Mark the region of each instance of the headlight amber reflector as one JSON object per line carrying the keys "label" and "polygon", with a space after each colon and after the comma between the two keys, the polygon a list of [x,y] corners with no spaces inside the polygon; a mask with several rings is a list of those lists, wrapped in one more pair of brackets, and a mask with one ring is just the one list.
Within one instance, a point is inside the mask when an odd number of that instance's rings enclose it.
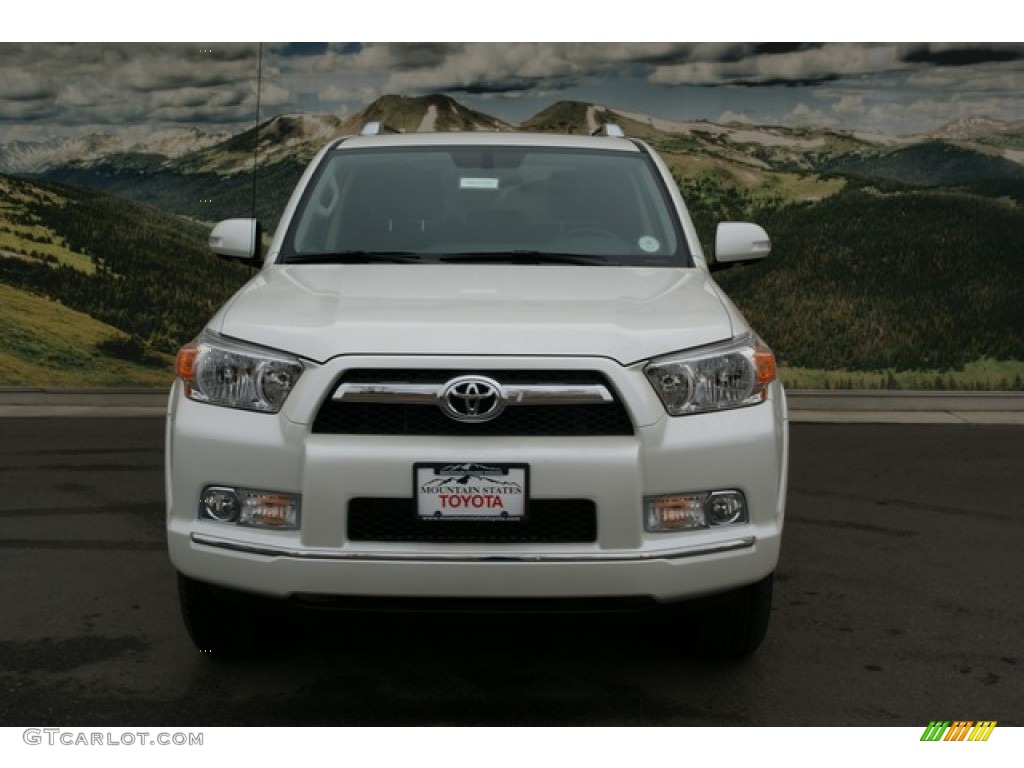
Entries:
{"label": "headlight amber reflector", "polygon": [[176,363],[176,374],[184,383],[186,396],[195,401],[228,407],[270,413],[278,412],[304,370],[302,364],[297,358],[278,352],[223,338],[209,332],[205,332],[179,350]]}

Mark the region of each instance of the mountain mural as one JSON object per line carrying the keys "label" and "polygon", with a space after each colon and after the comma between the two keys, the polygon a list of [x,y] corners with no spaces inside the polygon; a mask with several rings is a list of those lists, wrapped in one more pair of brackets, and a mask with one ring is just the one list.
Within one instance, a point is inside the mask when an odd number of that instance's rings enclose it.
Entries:
{"label": "mountain mural", "polygon": [[[764,224],[774,239],[774,256],[762,265],[720,273],[719,279],[773,347],[797,384],[808,386],[967,386],[1024,388],[1024,253],[1024,124],[978,118],[953,122],[926,134],[894,138],[840,130],[669,120],[580,101],[557,101],[516,125],[468,108],[448,95],[384,96],[353,115],[282,114],[235,135],[170,130],[133,142],[106,135],[0,145],[0,263],[0,288],[64,307],[104,325],[92,343],[97,355],[155,370],[247,276],[244,269],[217,260],[205,251],[206,222],[254,213],[272,229],[308,160],[331,138],[357,132],[366,122],[379,121],[402,131],[507,130],[589,133],[605,122],[616,122],[630,135],[649,141],[665,159],[691,210],[707,250],[717,220],[751,219]],[[32,347],[30,322],[20,329],[18,347],[0,350],[23,363],[0,374],[0,384],[28,383],[67,368],[43,343]],[[807,371],[840,372],[814,378]]]}
{"label": "mountain mural", "polygon": [[929,187],[985,185],[1012,196],[1024,187],[1024,125],[990,121],[957,122],[931,134],[896,139],[829,130],[669,121],[582,102],[559,101],[516,126],[467,108],[445,95],[417,97],[383,96],[360,112],[343,119],[333,115],[281,115],[231,137],[206,136],[194,131],[119,148],[111,137],[97,136],[62,143],[44,142],[30,149],[23,141],[15,147],[0,147],[0,173],[28,174],[39,179],[107,191],[178,214],[210,221],[250,213],[256,187],[257,215],[271,228],[277,221],[291,188],[315,153],[331,138],[358,132],[367,122],[379,121],[397,130],[516,130],[587,134],[605,122],[619,123],[628,134],[651,142],[683,179],[712,174],[731,186],[773,188],[785,197],[818,198],[837,184],[814,185],[813,176],[851,177]]}

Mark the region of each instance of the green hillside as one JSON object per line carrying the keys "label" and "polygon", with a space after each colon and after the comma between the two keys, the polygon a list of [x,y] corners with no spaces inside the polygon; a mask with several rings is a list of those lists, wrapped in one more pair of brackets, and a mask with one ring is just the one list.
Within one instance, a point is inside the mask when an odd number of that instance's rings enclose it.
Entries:
{"label": "green hillside", "polygon": [[0,344],[0,386],[101,387],[169,387],[173,378],[173,357],[148,353],[142,361],[126,360],[124,352],[131,349],[130,339],[116,329],[49,299],[33,295],[0,283],[0,329],[4,330]]}
{"label": "green hillside", "polygon": [[291,192],[305,168],[305,164],[291,158],[260,166],[255,176],[250,172],[222,175],[211,171],[193,172],[174,167],[165,167],[157,171],[125,167],[118,158],[85,167],[62,167],[45,174],[45,182],[80,188],[99,190],[171,213],[206,221],[217,221],[227,218],[252,216],[255,201],[255,214],[265,225],[268,231],[273,231]]}
{"label": "green hillside", "polygon": [[907,185],[927,187],[972,185],[981,182],[1010,182],[1024,187],[1024,167],[995,154],[986,154],[945,142],[930,141],[884,153],[864,155],[852,154],[835,157],[821,162],[820,169],[827,172],[894,181]]}
{"label": "green hillside", "polygon": [[[247,279],[248,269],[216,259],[207,249],[208,228],[136,203],[94,191],[31,182],[0,176],[0,230],[4,239],[0,251],[0,284],[10,289],[52,302],[45,307],[60,306],[78,314],[66,317],[69,336],[84,315],[105,326],[105,331],[94,329],[89,342],[104,355],[147,367],[162,366],[183,342],[195,335],[214,311]],[[41,328],[43,323],[26,321],[17,335],[10,330],[20,316],[9,300],[0,341],[0,352],[29,364],[49,365],[52,338],[32,340],[33,328]],[[39,315],[43,306],[37,302],[25,304],[24,296],[21,303],[30,318]],[[50,329],[58,332],[64,325],[56,324]],[[63,361],[73,367],[77,364],[69,358]]]}
{"label": "green hillside", "polygon": [[[850,188],[819,202],[760,210],[758,218],[772,235],[773,255],[761,265],[719,273],[718,280],[775,350],[783,364],[798,367],[850,370],[955,370],[980,359],[1024,360],[1024,212],[1018,204],[943,191],[906,191],[883,193],[873,188]],[[711,232],[707,216],[702,216],[705,236]]]}

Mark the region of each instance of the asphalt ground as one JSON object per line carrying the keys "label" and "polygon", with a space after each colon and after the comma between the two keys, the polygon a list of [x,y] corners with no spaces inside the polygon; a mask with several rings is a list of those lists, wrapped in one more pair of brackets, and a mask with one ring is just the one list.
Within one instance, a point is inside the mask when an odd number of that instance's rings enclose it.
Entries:
{"label": "asphalt ground", "polygon": [[294,625],[282,643],[257,659],[228,660],[199,653],[191,644],[179,619],[174,574],[164,550],[162,453],[163,425],[161,418],[50,418],[0,418],[0,725],[42,726],[393,725],[738,725],[925,726],[933,719],[997,720],[1002,728],[1024,721],[1024,562],[1023,429],[1018,426],[977,424],[794,423],[788,515],[769,634],[757,654],[737,664],[687,656],[673,631],[641,617],[532,617],[316,616]]}

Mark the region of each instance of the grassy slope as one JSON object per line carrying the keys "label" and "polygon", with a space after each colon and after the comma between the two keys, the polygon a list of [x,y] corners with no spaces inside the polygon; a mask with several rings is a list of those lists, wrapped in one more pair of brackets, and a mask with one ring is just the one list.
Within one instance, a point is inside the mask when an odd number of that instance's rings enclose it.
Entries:
{"label": "grassy slope", "polygon": [[168,356],[161,356],[161,365],[145,366],[125,361],[101,352],[96,346],[105,341],[122,336],[116,329],[48,299],[35,296],[0,283],[0,325],[5,341],[0,351],[0,386],[43,386],[68,387],[131,386],[160,387],[170,386],[173,375],[173,360]]}
{"label": "grassy slope", "polygon": [[[134,338],[133,345],[169,355],[200,329],[205,321],[249,276],[245,268],[216,259],[207,249],[208,228],[152,208],[94,191],[0,177],[0,230],[24,226],[41,227],[52,233],[51,239],[63,243],[67,250],[94,265],[92,273],[53,261],[22,257],[0,257],[0,282],[34,295],[44,296],[114,327]],[[60,196],[60,203],[51,202],[46,196]],[[0,337],[0,349],[6,345]]]}
{"label": "grassy slope", "polygon": [[717,279],[789,367],[871,372],[892,370],[949,372],[964,370],[965,364],[986,359],[1024,360],[1024,305],[1021,301],[1024,267],[1018,248],[1024,236],[1024,217],[1017,207],[1006,202],[940,192],[880,194],[871,190],[848,190],[823,201],[765,215],[773,241],[773,255],[762,265],[721,273]]}
{"label": "grassy slope", "polygon": [[18,183],[0,176],[0,252],[0,256],[8,258],[24,257],[28,259],[47,258],[87,274],[95,273],[95,266],[89,257],[70,250],[62,237],[27,214],[27,205],[41,202],[54,206],[66,205],[68,201],[59,195]]}
{"label": "grassy slope", "polygon": [[1000,361],[986,358],[967,363],[959,370],[861,371],[812,369],[780,366],[780,376],[786,387],[793,389],[894,390],[1016,391],[1024,390],[1024,361]]}

